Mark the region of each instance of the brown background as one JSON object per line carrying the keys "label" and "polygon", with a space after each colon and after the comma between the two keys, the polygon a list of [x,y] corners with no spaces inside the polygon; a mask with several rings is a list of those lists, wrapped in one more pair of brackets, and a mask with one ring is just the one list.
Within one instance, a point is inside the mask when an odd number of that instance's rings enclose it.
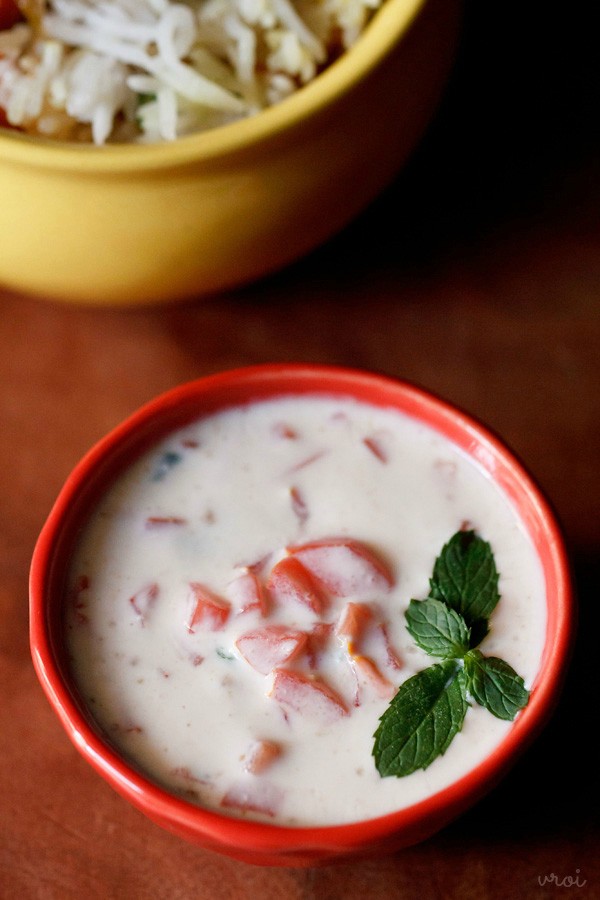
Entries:
{"label": "brown background", "polygon": [[[598,84],[592,24],[553,19],[544,4],[467,4],[464,35],[453,77],[441,108],[420,150],[392,187],[351,227],[309,258],[273,278],[240,291],[171,308],[117,311],[67,307],[0,291],[0,878],[0,898],[262,898],[523,898],[560,895],[600,897],[597,754],[591,730],[598,717],[596,663],[600,534],[600,268]],[[261,869],[210,855],[162,832],[115,795],[77,755],[51,712],[32,671],[28,649],[27,574],[35,538],[67,473],[92,443],[144,401],[179,382],[225,368],[270,360],[305,360],[366,367],[413,380],[461,406],[499,432],[527,464],[553,502],[564,525],[580,596],[581,630],[570,675],[557,715],[537,743],[495,792],[442,833],[419,846],[387,859],[319,870]],[[578,877],[583,887],[538,883],[551,874]]]}

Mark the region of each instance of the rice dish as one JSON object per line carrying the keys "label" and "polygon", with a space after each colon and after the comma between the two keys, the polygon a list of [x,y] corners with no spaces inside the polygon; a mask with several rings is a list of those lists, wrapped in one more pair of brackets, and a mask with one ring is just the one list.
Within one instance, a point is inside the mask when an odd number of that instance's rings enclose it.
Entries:
{"label": "rice dish", "polygon": [[0,123],[57,140],[105,142],[155,142],[209,129],[255,113],[284,99],[307,83],[355,42],[381,0],[152,0],[0,0]]}

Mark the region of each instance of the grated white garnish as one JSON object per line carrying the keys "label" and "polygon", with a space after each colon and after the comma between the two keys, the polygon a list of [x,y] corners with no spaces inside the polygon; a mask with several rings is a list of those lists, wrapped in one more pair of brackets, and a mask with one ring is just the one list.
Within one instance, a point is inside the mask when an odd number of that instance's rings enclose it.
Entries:
{"label": "grated white garnish", "polygon": [[10,125],[51,136],[63,137],[66,124],[90,126],[93,141],[98,145],[110,140],[172,140],[181,135],[210,128],[256,112],[284,98],[312,79],[328,63],[335,43],[343,50],[355,41],[380,0],[189,0],[182,2],[162,0],[46,0],[40,35],[23,22],[0,34],[0,104]]}

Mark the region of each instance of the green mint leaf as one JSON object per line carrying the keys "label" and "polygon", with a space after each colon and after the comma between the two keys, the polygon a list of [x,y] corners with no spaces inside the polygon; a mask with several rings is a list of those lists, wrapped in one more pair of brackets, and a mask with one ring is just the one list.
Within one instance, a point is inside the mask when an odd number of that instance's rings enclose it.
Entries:
{"label": "green mint leaf", "polygon": [[461,729],[468,706],[466,694],[466,680],[464,671],[454,660],[446,660],[419,672],[401,685],[396,695],[381,718],[379,726],[374,736],[375,740],[373,751],[376,766],[381,776],[403,777],[421,768],[425,770],[438,756],[443,754],[456,734]]}
{"label": "green mint leaf", "polygon": [[455,534],[443,548],[440,555],[436,560],[430,586],[430,596],[442,601],[462,615],[470,628],[471,626],[478,643],[487,633],[487,620],[499,600],[498,585],[498,574],[490,545],[472,531],[460,531]]}
{"label": "green mint leaf", "polygon": [[412,599],[406,612],[407,629],[419,647],[432,656],[446,658],[462,658],[469,649],[470,643],[470,630],[461,614],[448,606],[440,600],[429,598],[422,601]]}
{"label": "green mint leaf", "polygon": [[524,680],[514,671],[510,665],[500,658],[483,656],[479,650],[470,650],[465,657],[465,668],[468,690],[476,701],[487,709],[498,718],[512,721],[520,710],[528,703],[529,693],[524,686]]}

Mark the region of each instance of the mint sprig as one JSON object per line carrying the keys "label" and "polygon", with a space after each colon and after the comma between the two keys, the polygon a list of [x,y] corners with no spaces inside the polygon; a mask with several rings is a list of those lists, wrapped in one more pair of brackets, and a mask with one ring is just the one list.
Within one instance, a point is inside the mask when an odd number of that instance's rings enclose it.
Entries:
{"label": "mint sprig", "polygon": [[498,574],[490,545],[472,531],[459,531],[444,546],[434,565],[429,597],[424,600],[411,600],[405,615],[408,630],[419,647],[431,656],[444,660],[419,672],[402,684],[382,717],[374,736],[373,756],[380,775],[402,777],[427,767],[447,749],[454,737],[462,728],[470,697],[498,718],[511,721],[528,702],[529,694],[521,677],[501,658],[484,656],[477,647],[489,631],[489,617],[499,601]]}

